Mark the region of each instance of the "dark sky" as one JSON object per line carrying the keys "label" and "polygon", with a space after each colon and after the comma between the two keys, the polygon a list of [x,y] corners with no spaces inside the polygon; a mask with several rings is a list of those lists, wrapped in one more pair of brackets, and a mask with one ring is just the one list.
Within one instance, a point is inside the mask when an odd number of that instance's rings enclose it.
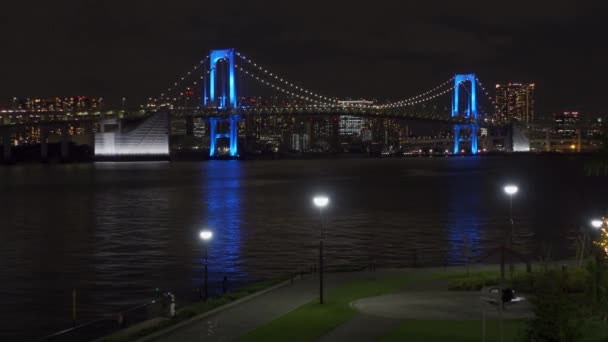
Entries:
{"label": "dark sky", "polygon": [[595,114],[607,114],[604,104],[608,70],[607,7],[600,1],[563,1],[559,0],[447,1],[424,0],[412,1],[272,1],[120,1],[23,1],[4,2],[1,10],[0,34],[2,38],[0,102],[8,103],[13,96],[33,96],[76,95],[103,96],[115,104],[125,95],[131,103],[141,103],[149,96],[157,95],[213,48],[233,47],[280,74],[307,87],[328,95],[388,99],[396,100],[414,95],[447,79],[455,73],[474,72],[489,86],[498,82],[519,81],[536,83],[538,108],[541,113],[564,109],[577,109]]}

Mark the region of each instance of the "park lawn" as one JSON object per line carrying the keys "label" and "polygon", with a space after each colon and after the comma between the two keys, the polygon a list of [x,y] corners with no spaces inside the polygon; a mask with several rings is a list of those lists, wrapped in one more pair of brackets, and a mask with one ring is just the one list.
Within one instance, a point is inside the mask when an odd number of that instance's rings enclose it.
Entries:
{"label": "park lawn", "polygon": [[403,288],[410,280],[406,275],[392,275],[379,278],[373,278],[358,280],[337,289],[330,291],[326,294],[325,303],[322,305],[315,301],[304,305],[269,323],[258,328],[236,340],[240,342],[259,341],[311,341],[320,337],[336,327],[354,317],[358,313],[348,304],[357,299],[395,292]]}
{"label": "park lawn", "polygon": [[[442,341],[457,342],[482,341],[482,322],[478,320],[457,321],[441,320],[409,320],[402,323],[382,340],[384,342],[403,341],[414,342],[429,342]],[[521,320],[504,320],[503,325],[505,342],[516,341],[521,341],[526,326],[526,322]],[[499,341],[499,322],[496,320],[488,320],[486,323],[486,341]]]}

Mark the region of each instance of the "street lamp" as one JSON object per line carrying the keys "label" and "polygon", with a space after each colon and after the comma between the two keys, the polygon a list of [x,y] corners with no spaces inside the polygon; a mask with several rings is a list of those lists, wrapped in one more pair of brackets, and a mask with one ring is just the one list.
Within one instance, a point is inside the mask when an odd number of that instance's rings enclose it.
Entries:
{"label": "street lamp", "polygon": [[200,239],[203,240],[204,244],[204,300],[206,301],[208,298],[208,243],[211,239],[213,237],[213,233],[209,230],[202,230],[199,234]]}
{"label": "street lamp", "polygon": [[[501,248],[501,273],[499,290],[499,296],[500,304],[499,308],[500,322],[499,328],[500,332],[500,341],[503,342],[503,317],[504,303],[503,298],[505,285],[504,283],[505,249],[505,242],[504,239]],[[509,214],[509,218],[511,226],[511,231],[509,235],[509,248],[511,248],[513,236],[513,230],[514,225],[513,214],[513,197],[518,191],[518,186],[511,184],[507,184],[503,189],[505,193],[509,196],[510,201]],[[510,257],[510,266],[511,280],[513,277],[513,267],[512,260]]]}
{"label": "street lamp", "polygon": [[320,304],[323,304],[324,300],[323,299],[323,242],[324,234],[323,219],[322,214],[323,210],[329,203],[329,198],[326,196],[315,196],[313,199],[313,203],[319,210],[321,225],[321,231],[319,245],[319,281],[320,279],[319,288],[319,292]]}
{"label": "street lamp", "polygon": [[517,193],[518,191],[518,187],[515,185],[506,185],[504,188],[505,193],[507,193],[509,195],[513,195]]}
{"label": "street lamp", "polygon": [[518,191],[518,186],[514,185],[507,185],[504,187],[504,191],[508,196],[509,194],[510,202],[510,209],[509,216],[510,214],[511,232],[511,241],[512,239],[514,222],[513,221],[513,212],[512,214],[513,208],[513,197]]}
{"label": "street lamp", "polygon": [[603,221],[599,219],[594,219],[590,221],[591,226],[596,229],[600,229],[602,227],[603,223]]}

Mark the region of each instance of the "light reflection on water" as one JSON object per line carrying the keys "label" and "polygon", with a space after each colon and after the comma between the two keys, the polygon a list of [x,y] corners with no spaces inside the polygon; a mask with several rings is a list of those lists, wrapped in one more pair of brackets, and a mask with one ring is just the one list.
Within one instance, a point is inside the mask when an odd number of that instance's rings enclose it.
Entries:
{"label": "light reflection on water", "polygon": [[[229,161],[209,161],[202,170],[203,183],[207,185],[201,190],[204,200],[200,228],[204,227],[213,231],[213,238],[209,243],[209,275],[217,281],[224,276],[230,276],[229,281],[233,283],[249,278],[247,273],[242,270],[239,265],[241,238],[241,162],[234,160]],[[202,249],[199,255],[200,264],[195,266],[195,272],[202,276],[193,278],[194,286],[202,284],[203,264],[204,255]]]}
{"label": "light reflection on water", "polygon": [[178,299],[196,299],[195,289],[202,283],[202,245],[197,233],[206,226],[215,231],[209,249],[210,279],[215,288],[225,275],[233,285],[262,278],[274,277],[316,264],[319,226],[318,214],[310,203],[313,193],[324,192],[332,198],[325,214],[327,263],[329,268],[366,266],[372,259],[382,266],[412,265],[412,251],[420,251],[419,262],[440,262],[435,252],[424,256],[425,251],[444,251],[450,263],[462,262],[463,242],[467,238],[478,255],[496,246],[508,223],[508,202],[501,190],[505,182],[517,182],[521,187],[514,204],[515,228],[515,245],[519,251],[533,256],[541,243],[552,243],[555,257],[569,256],[572,234],[593,210],[597,212],[608,208],[604,196],[607,190],[605,178],[582,177],[582,159],[529,156],[516,158],[387,159],[262,161],[219,161],[199,163],[110,163],[59,165],[20,165],[0,169],[0,281],[4,310],[0,310],[0,334],[16,340],[36,338],[71,324],[71,289],[78,289],[80,321],[85,321],[118,311],[151,295],[155,287],[177,292]]}
{"label": "light reflection on water", "polygon": [[472,180],[469,182],[454,182],[450,183],[448,198],[448,220],[449,242],[448,263],[453,264],[462,263],[467,257],[473,259],[480,255],[480,232],[479,217],[481,214],[479,184]]}

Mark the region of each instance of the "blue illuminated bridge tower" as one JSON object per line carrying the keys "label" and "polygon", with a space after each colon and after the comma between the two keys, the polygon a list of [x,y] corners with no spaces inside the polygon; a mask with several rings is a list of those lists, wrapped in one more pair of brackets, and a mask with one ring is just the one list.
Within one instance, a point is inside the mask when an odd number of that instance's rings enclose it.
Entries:
{"label": "blue illuminated bridge tower", "polygon": [[[231,49],[215,50],[211,50],[209,57],[209,85],[205,84],[203,98],[204,106],[212,106],[229,114],[227,117],[209,117],[210,133],[210,157],[217,157],[216,144],[218,139],[225,138],[229,138],[229,155],[232,157],[238,157],[238,123],[240,116],[235,112],[238,106],[237,101],[235,74],[235,49]],[[229,121],[229,133],[218,133],[218,123],[222,121]],[[218,68],[219,61],[227,61],[227,68]],[[207,97],[207,88],[210,94]]]}
{"label": "blue illuminated bridge tower", "polygon": [[[467,123],[459,124],[455,124],[454,129],[454,148],[453,152],[455,156],[460,153],[460,143],[464,141],[470,141],[470,152],[473,156],[478,153],[478,135],[479,125],[477,121],[478,117],[476,90],[476,74],[459,74],[454,77],[454,92],[452,108],[452,117],[458,117],[468,119]],[[464,137],[460,134],[467,130],[471,132],[468,137]]]}

